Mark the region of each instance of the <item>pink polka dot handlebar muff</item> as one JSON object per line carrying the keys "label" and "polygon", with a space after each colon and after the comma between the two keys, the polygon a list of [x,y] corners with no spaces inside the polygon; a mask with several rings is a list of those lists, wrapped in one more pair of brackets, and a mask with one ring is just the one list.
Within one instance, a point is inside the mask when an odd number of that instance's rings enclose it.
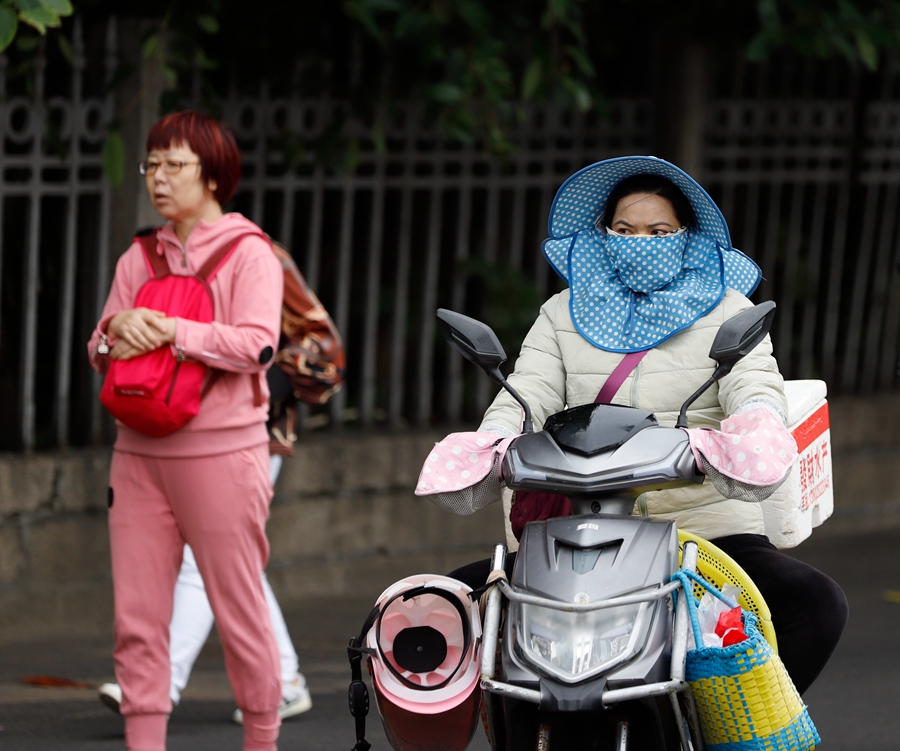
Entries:
{"label": "pink polka dot handlebar muff", "polygon": [[720,430],[705,428],[686,428],[694,456],[699,466],[704,467],[719,490],[718,478],[731,489],[727,497],[740,497],[745,500],[763,500],[768,495],[756,491],[751,497],[735,496],[733,491],[740,486],[750,486],[769,489],[769,495],[785,480],[797,457],[797,445],[793,437],[778,418],[766,408],[758,408],[736,414],[721,421]]}
{"label": "pink polka dot handlebar muff", "polygon": [[415,495],[422,496],[457,491],[477,484],[489,475],[495,464],[501,461],[513,437],[504,438],[495,433],[483,431],[452,433],[436,444],[424,463],[415,490]]}

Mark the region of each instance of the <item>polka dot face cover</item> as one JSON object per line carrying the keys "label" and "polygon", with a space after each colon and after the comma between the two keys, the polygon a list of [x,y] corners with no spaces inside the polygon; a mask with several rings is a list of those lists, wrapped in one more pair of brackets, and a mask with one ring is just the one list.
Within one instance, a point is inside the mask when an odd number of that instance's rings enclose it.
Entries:
{"label": "polka dot face cover", "polygon": [[665,286],[670,282],[683,270],[685,250],[688,236],[684,231],[660,236],[651,236],[643,235],[633,236],[619,235],[607,230],[605,241],[606,250],[617,276],[624,286],[634,292],[648,294]]}
{"label": "polka dot face cover", "polygon": [[[570,311],[577,330],[590,342],[602,350],[625,353],[646,350],[664,341],[711,311],[721,300],[727,286],[749,296],[758,284],[762,274],[756,263],[732,247],[727,225],[717,206],[699,184],[674,165],[654,157],[624,157],[596,163],[571,176],[559,190],[551,209],[549,223],[550,237],[542,243],[545,257],[570,287]],[[667,178],[685,194],[696,214],[697,226],[685,232],[658,236],[621,236],[597,226],[613,187],[627,177],[640,174],[655,174]]]}

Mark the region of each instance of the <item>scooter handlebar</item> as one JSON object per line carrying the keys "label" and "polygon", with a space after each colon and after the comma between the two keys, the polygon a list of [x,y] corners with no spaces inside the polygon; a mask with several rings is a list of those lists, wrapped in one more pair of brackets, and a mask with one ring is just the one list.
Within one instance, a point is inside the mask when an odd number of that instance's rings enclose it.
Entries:
{"label": "scooter handlebar", "polygon": [[702,483],[705,477],[696,464],[687,435],[683,430],[655,425],[638,432],[620,445],[590,454],[561,447],[546,430],[517,437],[510,445],[501,463],[500,474],[506,485],[514,490],[527,490],[571,495],[603,494],[635,489],[644,492],[649,489],[669,487],[686,483]]}

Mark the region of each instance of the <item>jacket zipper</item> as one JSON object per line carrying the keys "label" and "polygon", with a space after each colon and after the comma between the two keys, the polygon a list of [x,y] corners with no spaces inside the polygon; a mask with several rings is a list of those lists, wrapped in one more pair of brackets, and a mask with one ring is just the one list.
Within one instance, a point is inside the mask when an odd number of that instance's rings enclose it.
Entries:
{"label": "jacket zipper", "polygon": [[633,372],[633,379],[631,387],[630,402],[630,407],[637,407],[637,388],[641,369],[642,363],[638,363]]}
{"label": "jacket zipper", "polygon": [[109,350],[108,339],[107,335],[101,335],[100,342],[97,348],[97,354],[102,355],[109,355]]}
{"label": "jacket zipper", "polygon": [[187,267],[186,254],[186,250],[183,244],[180,248],[181,254],[182,256],[181,265],[184,269],[185,268]]}
{"label": "jacket zipper", "polygon": [[649,516],[648,508],[647,503],[647,493],[643,493],[638,496],[637,503],[639,514],[640,516],[645,518]]}
{"label": "jacket zipper", "polygon": [[176,365],[165,400],[165,404],[168,406],[173,393],[178,374],[181,364],[185,359],[184,351],[182,347],[176,345]]}

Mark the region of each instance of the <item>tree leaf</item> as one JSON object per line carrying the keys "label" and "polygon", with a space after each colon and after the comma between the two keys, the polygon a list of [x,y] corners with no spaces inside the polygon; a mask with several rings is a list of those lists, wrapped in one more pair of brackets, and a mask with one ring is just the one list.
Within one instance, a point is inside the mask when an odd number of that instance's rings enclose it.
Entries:
{"label": "tree leaf", "polygon": [[40,0],[17,0],[16,4],[20,11],[26,11],[30,10],[39,9],[43,7],[43,6]]}
{"label": "tree leaf", "polygon": [[214,70],[218,68],[218,63],[207,56],[203,50],[198,47],[195,51],[195,56],[194,60],[199,67],[205,70]]}
{"label": "tree leaf", "polygon": [[164,63],[160,65],[160,69],[165,80],[170,86],[174,86],[177,82],[177,71],[171,66]]}
{"label": "tree leaf", "polygon": [[14,13],[6,7],[0,7],[0,53],[14,40],[18,24],[17,18]]}
{"label": "tree leaf", "polygon": [[780,26],[780,19],[778,11],[778,5],[777,0],[758,0],[757,6],[760,19],[764,28],[774,28]]}
{"label": "tree leaf", "polygon": [[55,12],[46,8],[39,7],[34,9],[24,10],[19,13],[19,19],[36,29],[40,34],[46,34],[46,27],[57,27],[61,25],[59,17]]}
{"label": "tree leaf", "polygon": [[117,131],[109,132],[102,147],[102,165],[104,174],[109,181],[114,187],[118,187],[122,184],[124,179],[125,151],[121,135]]}
{"label": "tree leaf", "polygon": [[385,39],[383,34],[369,7],[364,7],[371,4],[355,0],[348,0],[345,4],[345,12],[348,16],[357,20],[368,32],[376,41],[383,44]]}
{"label": "tree leaf", "polygon": [[523,100],[530,100],[534,99],[543,80],[543,61],[539,58],[532,61],[529,65],[522,79],[522,96]]}
{"label": "tree leaf", "polygon": [[593,104],[593,100],[588,88],[578,81],[570,77],[564,77],[561,82],[564,88],[572,98],[577,108],[584,113],[590,110]]}
{"label": "tree leaf", "polygon": [[208,34],[214,34],[218,33],[220,27],[216,18],[211,15],[199,15],[196,19],[198,25],[202,30]]}
{"label": "tree leaf", "polygon": [[57,16],[62,17],[67,17],[73,15],[73,7],[70,0],[39,0],[40,5],[56,13]]}
{"label": "tree leaf", "polygon": [[456,9],[462,19],[474,30],[482,35],[488,35],[490,31],[491,15],[486,4],[482,2],[475,2],[471,0],[463,2],[458,2]]}
{"label": "tree leaf", "polygon": [[855,34],[857,48],[861,61],[868,70],[873,72],[877,70],[879,56],[877,48],[871,38],[863,32],[860,31]]}
{"label": "tree leaf", "polygon": [[150,59],[155,53],[158,47],[159,41],[159,34],[150,34],[145,40],[142,46],[142,55],[144,59]]}
{"label": "tree leaf", "polygon": [[463,100],[464,96],[463,90],[459,86],[445,82],[428,87],[427,91],[429,98],[436,102],[443,104],[454,104]]}
{"label": "tree leaf", "polygon": [[16,47],[23,52],[30,52],[36,50],[40,43],[39,39],[31,34],[19,34],[15,41]]}
{"label": "tree leaf", "polygon": [[753,37],[747,46],[745,52],[746,59],[751,62],[760,62],[764,60],[768,57],[770,50],[768,35],[764,33],[759,33]]}
{"label": "tree leaf", "polygon": [[66,61],[71,65],[73,62],[73,50],[71,44],[68,39],[64,34],[61,33],[57,35],[57,42],[61,53]]}
{"label": "tree leaf", "polygon": [[586,76],[593,77],[595,74],[595,69],[592,63],[583,50],[573,45],[566,46],[566,50],[571,58],[576,64],[581,73]]}

